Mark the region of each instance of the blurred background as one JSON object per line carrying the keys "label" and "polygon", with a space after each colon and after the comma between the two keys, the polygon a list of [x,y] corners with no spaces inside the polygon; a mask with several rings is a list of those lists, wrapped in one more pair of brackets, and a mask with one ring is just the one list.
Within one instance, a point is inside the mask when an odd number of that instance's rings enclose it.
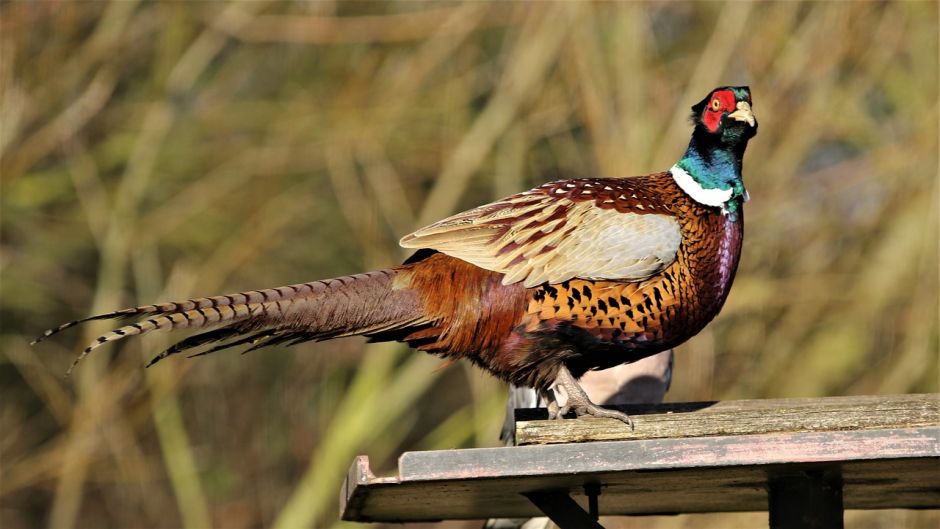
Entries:
{"label": "blurred background", "polygon": [[[353,456],[368,453],[377,472],[391,472],[403,450],[497,445],[505,399],[505,386],[466,364],[450,366],[396,344],[367,345],[359,339],[170,361],[145,371],[142,363],[168,343],[162,335],[98,350],[67,379],[63,374],[74,357],[106,325],[90,325],[31,348],[27,342],[49,326],[118,307],[307,281],[395,265],[407,255],[396,246],[399,236],[450,213],[560,177],[637,175],[667,169],[682,154],[690,135],[689,108],[717,85],[750,84],[761,129],[745,157],[747,233],[739,275],[725,309],[712,325],[678,351],[672,401],[925,392],[938,392],[938,15],[936,2],[487,3],[483,2],[119,2],[6,2],[0,5],[1,334],[0,339],[0,524],[4,528],[67,527],[354,527],[337,522],[338,487]],[[766,513],[633,518],[609,522],[609,527],[766,527]],[[846,526],[860,528],[937,527],[937,511],[848,512]],[[479,527],[479,523],[456,522],[446,527]]]}

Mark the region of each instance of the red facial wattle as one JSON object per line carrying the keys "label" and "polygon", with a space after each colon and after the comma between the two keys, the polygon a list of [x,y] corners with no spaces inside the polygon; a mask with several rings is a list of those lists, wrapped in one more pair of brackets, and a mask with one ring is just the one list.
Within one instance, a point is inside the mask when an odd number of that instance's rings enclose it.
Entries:
{"label": "red facial wattle", "polygon": [[735,111],[736,101],[734,93],[730,90],[720,90],[713,93],[709,99],[702,117],[704,125],[712,132],[716,132],[720,124],[721,119],[724,113]]}

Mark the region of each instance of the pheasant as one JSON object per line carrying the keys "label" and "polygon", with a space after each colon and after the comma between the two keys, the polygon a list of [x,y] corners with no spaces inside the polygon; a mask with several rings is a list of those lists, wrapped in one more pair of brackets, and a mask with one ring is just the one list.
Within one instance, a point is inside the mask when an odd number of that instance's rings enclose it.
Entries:
{"label": "pheasant", "polygon": [[35,342],[86,321],[137,317],[138,321],[104,334],[84,350],[71,367],[102,344],[159,330],[191,328],[211,330],[188,337],[154,357],[147,366],[179,352],[214,344],[193,357],[247,344],[249,349],[358,335],[377,341],[394,340],[450,360],[465,358],[508,383],[536,388],[548,400],[552,417],[577,416],[613,417],[632,425],[628,415],[594,405],[576,382],[585,372],[635,361],[676,346],[698,333],[720,310],[728,294],[739,262],[743,233],[743,204],[748,198],[742,179],[742,159],[747,143],[757,132],[749,87],[719,87],[691,109],[694,128],[686,153],[670,170],[645,176],[624,178],[584,178],[556,181],[447,218],[402,237],[400,245],[417,251],[399,267],[276,288],[129,308],[74,321],[44,332]]}

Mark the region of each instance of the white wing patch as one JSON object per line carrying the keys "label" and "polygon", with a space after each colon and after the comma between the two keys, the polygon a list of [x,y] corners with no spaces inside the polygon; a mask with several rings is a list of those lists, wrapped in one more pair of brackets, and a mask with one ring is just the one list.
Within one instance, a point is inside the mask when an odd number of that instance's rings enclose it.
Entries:
{"label": "white wing patch", "polygon": [[677,221],[669,215],[631,213],[599,208],[592,202],[574,202],[570,199],[529,192],[458,214],[421,229],[403,238],[400,243],[404,248],[430,248],[489,270],[504,274],[503,284],[522,282],[524,286],[531,287],[544,283],[558,283],[574,278],[601,280],[643,280],[660,271],[673,262],[681,241],[681,233]]}

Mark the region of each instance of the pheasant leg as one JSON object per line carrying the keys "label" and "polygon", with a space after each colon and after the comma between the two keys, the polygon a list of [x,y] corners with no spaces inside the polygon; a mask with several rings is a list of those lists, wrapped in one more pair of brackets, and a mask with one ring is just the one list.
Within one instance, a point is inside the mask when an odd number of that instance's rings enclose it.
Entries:
{"label": "pheasant leg", "polygon": [[561,419],[570,411],[574,412],[576,417],[588,416],[617,419],[625,423],[633,430],[634,424],[630,417],[622,412],[603,408],[593,403],[567,368],[563,364],[559,369],[554,383],[549,388],[552,398],[549,404],[549,417],[553,419]]}

